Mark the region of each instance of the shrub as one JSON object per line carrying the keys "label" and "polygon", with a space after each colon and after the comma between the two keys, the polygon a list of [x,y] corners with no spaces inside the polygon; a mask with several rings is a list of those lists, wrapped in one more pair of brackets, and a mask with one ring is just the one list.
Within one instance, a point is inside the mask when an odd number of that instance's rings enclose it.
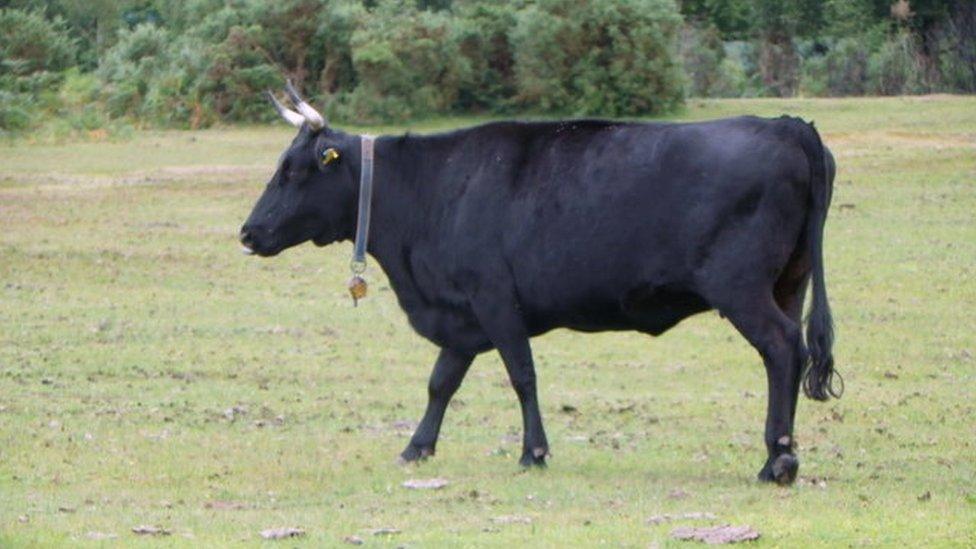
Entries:
{"label": "shrub", "polygon": [[382,0],[351,37],[352,60],[358,83],[354,91],[344,97],[343,114],[361,121],[376,120],[400,120],[428,114],[449,112],[454,108],[461,88],[470,78],[471,70],[466,58],[461,55],[457,37],[452,31],[449,16],[446,12],[417,11],[412,2],[401,0]]}
{"label": "shrub", "polygon": [[512,28],[516,25],[519,6],[514,3],[500,3],[492,1],[477,0],[457,7],[454,13],[453,30],[461,52],[470,67],[470,77],[459,91],[457,108],[463,111],[477,110],[506,111],[511,107],[511,99],[516,93],[515,68],[515,55],[510,35]]}
{"label": "shrub", "polygon": [[870,57],[883,41],[883,34],[863,33],[862,35],[826,41],[826,52],[819,55],[814,53],[805,57],[803,64],[801,89],[806,95],[828,96],[863,95],[869,91],[868,68]]}
{"label": "shrub", "polygon": [[913,35],[903,30],[888,38],[877,52],[873,53],[868,62],[868,76],[870,92],[882,95],[892,95],[918,93],[925,91],[923,71],[919,61],[919,55],[918,46]]}
{"label": "shrub", "polygon": [[199,93],[216,116],[229,121],[268,120],[273,115],[261,94],[263,90],[281,87],[283,79],[282,71],[270,61],[262,39],[262,27],[255,25],[232,27],[223,41],[211,49],[207,65],[200,75]]}
{"label": "shrub", "polygon": [[718,73],[709,90],[709,97],[743,97],[749,95],[748,88],[749,80],[744,65],[733,58],[729,57],[725,57],[720,64],[718,68]]}
{"label": "shrub", "polygon": [[313,0],[288,0],[272,3],[256,0],[242,0],[220,6],[212,0],[196,0],[187,3],[186,10],[190,15],[179,15],[175,28],[185,25],[186,29],[178,35],[152,25],[141,25],[130,31],[122,32],[118,41],[104,56],[98,72],[106,85],[105,101],[111,115],[135,117],[161,125],[199,127],[221,121],[243,121],[270,120],[275,116],[262,95],[263,90],[280,88],[286,75],[291,76],[301,85],[308,80],[314,80],[334,58],[336,35],[327,24],[326,18],[330,13]]}
{"label": "shrub", "polygon": [[976,4],[969,2],[959,2],[951,16],[942,24],[931,31],[930,36],[938,53],[938,70],[943,88],[949,91],[968,93],[976,93]]}
{"label": "shrub", "polygon": [[4,136],[9,132],[14,132],[26,129],[31,123],[31,116],[29,102],[28,98],[22,94],[18,94],[5,90],[0,90],[0,136]]}
{"label": "shrub", "polygon": [[351,90],[356,86],[356,80],[351,43],[353,34],[368,16],[362,2],[351,0],[341,0],[330,3],[319,15],[317,28],[309,46],[309,80],[317,82],[314,98],[322,99],[345,90]]}
{"label": "shrub", "polygon": [[650,114],[671,110],[683,101],[684,82],[676,46],[681,17],[671,0],[540,0],[519,13],[512,40],[516,53],[517,102],[530,109],[547,112],[613,116]]}
{"label": "shrub", "polygon": [[168,69],[170,60],[168,44],[171,38],[166,31],[151,24],[143,24],[130,31],[123,31],[115,45],[106,53],[98,70],[99,75],[105,85],[102,95],[109,113],[113,116],[137,116],[147,114],[144,108],[143,102],[158,75]]}
{"label": "shrub", "polygon": [[695,97],[706,97],[713,96],[722,76],[720,68],[725,60],[724,46],[716,28],[710,26],[695,24],[685,24],[680,34],[680,53],[684,69],[687,75],[688,94]]}
{"label": "shrub", "polygon": [[11,9],[0,9],[0,128],[3,132],[24,130],[30,127],[42,113],[57,106],[56,90],[62,79],[64,70],[74,65],[74,41],[68,37],[64,22],[59,17],[48,21],[40,12]]}
{"label": "shrub", "polygon": [[24,77],[43,72],[57,73],[66,69],[74,64],[74,41],[68,37],[68,31],[62,19],[58,18],[46,20],[41,12],[10,9],[0,9],[0,76]]}

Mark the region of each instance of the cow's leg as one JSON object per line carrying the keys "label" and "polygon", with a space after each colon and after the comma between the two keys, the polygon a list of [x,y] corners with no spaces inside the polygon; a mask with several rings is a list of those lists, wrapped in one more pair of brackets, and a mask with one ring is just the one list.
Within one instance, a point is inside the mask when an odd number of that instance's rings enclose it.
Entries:
{"label": "cow's leg", "polygon": [[[802,318],[804,299],[810,279],[810,266],[806,250],[799,249],[790,260],[774,287],[774,298],[778,307],[798,327],[802,327]],[[800,376],[802,380],[802,370],[806,363],[806,351],[801,342],[801,355]],[[791,413],[791,425],[793,425],[798,398],[794,398]]]}
{"label": "cow's leg", "polygon": [[801,244],[795,249],[774,286],[774,298],[776,303],[786,316],[799,325],[801,324],[804,299],[811,275],[810,250],[804,245],[806,238],[802,233],[800,239]]}
{"label": "cow's leg", "polygon": [[523,451],[519,463],[525,467],[534,466],[545,466],[545,460],[549,450],[537,397],[536,378],[529,338],[524,322],[516,308],[505,305],[516,302],[499,296],[491,296],[474,303],[475,312],[482,327],[500,354],[505,366],[511,383],[519,399],[523,422]]}
{"label": "cow's leg", "polygon": [[420,460],[434,454],[441,424],[447,407],[452,397],[460,385],[474,357],[473,355],[462,353],[446,348],[442,348],[429,379],[428,390],[429,399],[426,411],[411,440],[399,458],[404,462],[411,462]]}
{"label": "cow's leg", "polygon": [[748,305],[723,312],[740,332],[759,352],[765,364],[768,386],[768,404],[764,438],[769,456],[758,476],[761,481],[774,481],[780,484],[791,484],[795,479],[799,464],[794,453],[793,424],[805,352],[799,324],[786,316],[773,301],[771,296],[747,301]]}
{"label": "cow's leg", "polygon": [[548,444],[538,403],[535,370],[528,338],[524,337],[520,340],[498,347],[512,385],[520,402],[523,422],[523,451],[519,463],[524,466],[545,466],[545,459],[549,452]]}

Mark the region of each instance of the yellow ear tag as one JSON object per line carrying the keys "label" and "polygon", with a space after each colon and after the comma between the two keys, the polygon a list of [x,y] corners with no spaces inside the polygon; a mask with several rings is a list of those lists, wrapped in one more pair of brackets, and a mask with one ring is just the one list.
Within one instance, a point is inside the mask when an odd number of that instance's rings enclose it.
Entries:
{"label": "yellow ear tag", "polygon": [[322,157],[322,161],[323,165],[327,165],[334,161],[339,159],[339,154],[337,150],[333,148],[329,148],[323,153]]}

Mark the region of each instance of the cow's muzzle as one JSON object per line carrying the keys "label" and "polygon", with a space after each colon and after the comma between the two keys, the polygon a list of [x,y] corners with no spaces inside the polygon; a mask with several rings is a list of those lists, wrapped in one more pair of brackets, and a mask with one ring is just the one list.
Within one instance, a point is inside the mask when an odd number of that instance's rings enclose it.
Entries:
{"label": "cow's muzzle", "polygon": [[245,225],[241,230],[239,238],[241,246],[241,251],[246,255],[255,255],[255,242],[253,234]]}

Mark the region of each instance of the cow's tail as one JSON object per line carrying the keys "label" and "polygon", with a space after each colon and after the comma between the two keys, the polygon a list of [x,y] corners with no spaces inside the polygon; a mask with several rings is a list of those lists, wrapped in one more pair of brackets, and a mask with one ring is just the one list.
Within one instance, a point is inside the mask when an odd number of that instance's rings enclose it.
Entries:
{"label": "cow's tail", "polygon": [[824,401],[831,397],[838,398],[842,395],[844,387],[843,380],[835,370],[832,349],[834,337],[832,316],[826,291],[823,252],[824,227],[832,193],[832,183],[828,177],[825,150],[819,134],[813,124],[805,124],[801,137],[810,168],[810,208],[808,212],[806,233],[807,247],[811,254],[812,272],[812,298],[807,320],[806,340],[809,358],[802,382],[803,391],[809,398]]}

